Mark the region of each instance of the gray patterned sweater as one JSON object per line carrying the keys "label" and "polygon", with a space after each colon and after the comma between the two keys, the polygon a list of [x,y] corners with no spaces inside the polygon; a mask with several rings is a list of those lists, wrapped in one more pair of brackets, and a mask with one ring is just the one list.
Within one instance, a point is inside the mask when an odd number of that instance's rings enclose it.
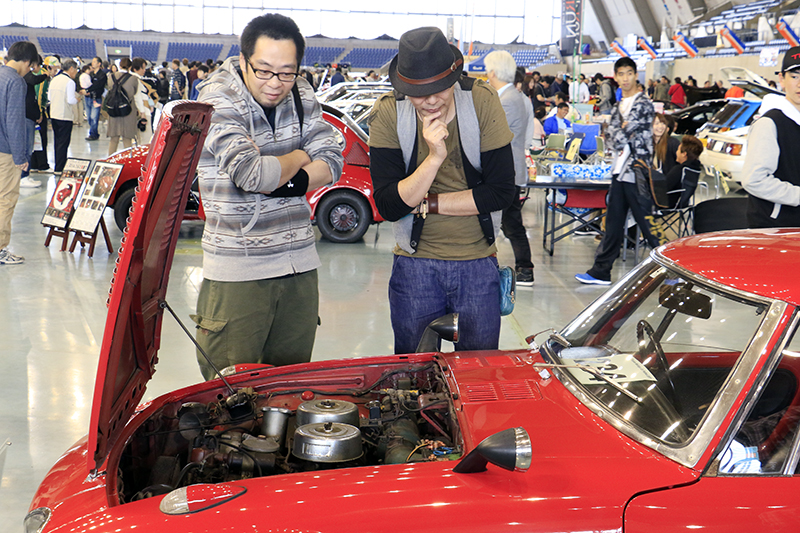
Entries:
{"label": "gray patterned sweater", "polygon": [[273,278],[317,269],[320,263],[315,247],[315,237],[310,221],[310,208],[305,196],[280,198],[265,196],[278,187],[281,169],[276,156],[284,155],[296,149],[303,149],[313,161],[322,160],[328,164],[335,183],[342,173],[343,158],[332,128],[322,117],[321,109],[307,80],[300,77],[296,80],[302,99],[304,114],[302,133],[291,92],[276,108],[274,133],[267,119],[263,108],[254,100],[237,71],[239,57],[230,57],[216,72],[200,85],[199,101],[213,105],[214,113],[198,166],[199,183],[206,220],[202,241],[204,278],[217,281],[248,281]]}
{"label": "gray patterned sweater", "polygon": [[652,125],[655,117],[654,105],[644,94],[640,94],[636,97],[626,120],[622,116],[619,109],[619,102],[615,105],[612,111],[607,133],[612,148],[616,150],[622,150],[626,144],[630,144],[633,160],[645,159],[648,163],[652,163],[653,149]]}

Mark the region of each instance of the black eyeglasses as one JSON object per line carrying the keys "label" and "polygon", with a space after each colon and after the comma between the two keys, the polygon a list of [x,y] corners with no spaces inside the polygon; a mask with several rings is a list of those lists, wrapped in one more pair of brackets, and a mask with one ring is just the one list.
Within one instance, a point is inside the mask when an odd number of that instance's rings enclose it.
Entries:
{"label": "black eyeglasses", "polygon": [[250,67],[253,71],[256,78],[262,80],[267,81],[277,76],[278,80],[285,83],[294,82],[299,74],[296,72],[275,72],[268,70],[256,69],[249,60],[246,60]]}

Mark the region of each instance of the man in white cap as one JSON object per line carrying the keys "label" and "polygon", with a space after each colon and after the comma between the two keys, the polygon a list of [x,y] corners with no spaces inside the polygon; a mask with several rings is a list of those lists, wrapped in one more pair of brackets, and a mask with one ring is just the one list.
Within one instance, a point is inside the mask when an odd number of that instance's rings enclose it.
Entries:
{"label": "man in white cap", "polygon": [[516,192],[513,154],[510,145],[512,138],[497,92],[484,82],[462,76],[463,58],[458,48],[449,44],[439,28],[425,27],[409,31],[400,38],[399,52],[390,64],[389,77],[395,90],[376,101],[370,119],[371,173],[375,189],[374,197],[381,216],[393,222],[397,243],[389,289],[389,297],[396,353],[413,353],[429,321],[448,313],[459,312],[459,337],[457,350],[497,349],[500,326],[499,278],[495,242],[502,210],[509,206]]}
{"label": "man in white cap", "polygon": [[748,137],[748,147],[743,170],[742,184],[749,196],[747,215],[749,228],[774,227],[800,227],[800,153],[797,149],[800,144],[800,46],[790,49],[785,53],[779,78],[786,95],[766,95],[759,110],[761,117],[751,127]]}

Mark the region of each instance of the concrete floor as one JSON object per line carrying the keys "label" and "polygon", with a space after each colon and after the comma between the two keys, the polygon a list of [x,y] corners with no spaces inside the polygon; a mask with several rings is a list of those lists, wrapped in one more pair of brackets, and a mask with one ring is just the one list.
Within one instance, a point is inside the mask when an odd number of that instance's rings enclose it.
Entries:
{"label": "concrete floor", "polygon": [[[4,531],[19,531],[33,494],[47,471],[68,447],[87,432],[99,349],[106,318],[106,299],[116,255],[99,244],[92,259],[79,247],[74,253],[60,252],[60,239],[54,239],[49,248],[43,247],[46,231],[39,223],[57,181],[51,174],[31,174],[44,185],[37,189],[23,189],[13,220],[12,251],[26,257],[25,265],[0,266],[0,358],[4,370],[0,378],[0,446],[7,438],[12,444],[7,450],[0,488],[0,522]],[[345,245],[317,240],[322,263],[319,275],[322,325],[318,330],[313,360],[320,360],[392,353],[393,342],[387,293],[394,243],[389,225],[372,226],[362,242]],[[559,328],[604,291],[601,287],[579,285],[572,276],[589,268],[597,243],[593,237],[571,237],[557,244],[554,257],[548,256],[541,246],[542,191],[536,191],[524,208],[532,248],[536,282],[532,288],[519,288],[514,314],[503,318],[500,345],[504,350],[525,347],[524,336],[551,327]],[[188,315],[193,312],[202,275],[201,222],[184,222],[172,269],[167,301],[190,327]],[[157,373],[147,389],[145,400],[201,380],[193,346],[172,318],[165,316]],[[86,142],[87,126],[73,128],[70,156],[95,160],[107,156],[107,140]],[[499,263],[513,265],[513,254],[507,239],[499,238]],[[113,214],[109,209],[104,216],[116,247],[121,236],[113,221]],[[634,264],[630,254],[626,264],[619,261],[612,275],[617,280]],[[50,165],[54,163],[50,144]]]}

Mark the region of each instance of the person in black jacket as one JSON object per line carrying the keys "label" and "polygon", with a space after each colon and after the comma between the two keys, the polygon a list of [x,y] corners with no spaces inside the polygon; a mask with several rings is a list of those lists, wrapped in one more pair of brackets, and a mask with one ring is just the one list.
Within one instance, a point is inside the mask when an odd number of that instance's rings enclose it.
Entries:
{"label": "person in black jacket", "polygon": [[94,141],[99,139],[98,126],[103,96],[107,82],[107,76],[102,67],[102,62],[101,58],[96,56],[92,59],[90,75],[91,79],[91,85],[86,89],[85,102],[85,107],[89,128],[89,134],[85,140]]}
{"label": "person in black jacket", "polygon": [[[34,147],[36,128],[36,124],[41,123],[42,119],[41,111],[38,104],[36,96],[35,86],[43,82],[48,79],[48,74],[35,74],[31,71],[26,74],[23,78],[27,85],[25,104],[25,116],[27,149],[26,153],[28,165],[26,169],[22,171],[21,178],[20,187],[24,187],[33,188],[41,186],[40,182],[32,179],[29,175],[31,168],[31,159],[34,151]],[[42,63],[42,58],[38,55],[38,63],[32,66],[33,70],[38,70],[38,66]]]}
{"label": "person in black jacket", "polygon": [[702,168],[699,158],[704,148],[702,142],[696,137],[689,135],[684,135],[680,142],[676,156],[676,163],[665,176],[669,195],[669,208],[683,208],[688,206],[697,187]]}

